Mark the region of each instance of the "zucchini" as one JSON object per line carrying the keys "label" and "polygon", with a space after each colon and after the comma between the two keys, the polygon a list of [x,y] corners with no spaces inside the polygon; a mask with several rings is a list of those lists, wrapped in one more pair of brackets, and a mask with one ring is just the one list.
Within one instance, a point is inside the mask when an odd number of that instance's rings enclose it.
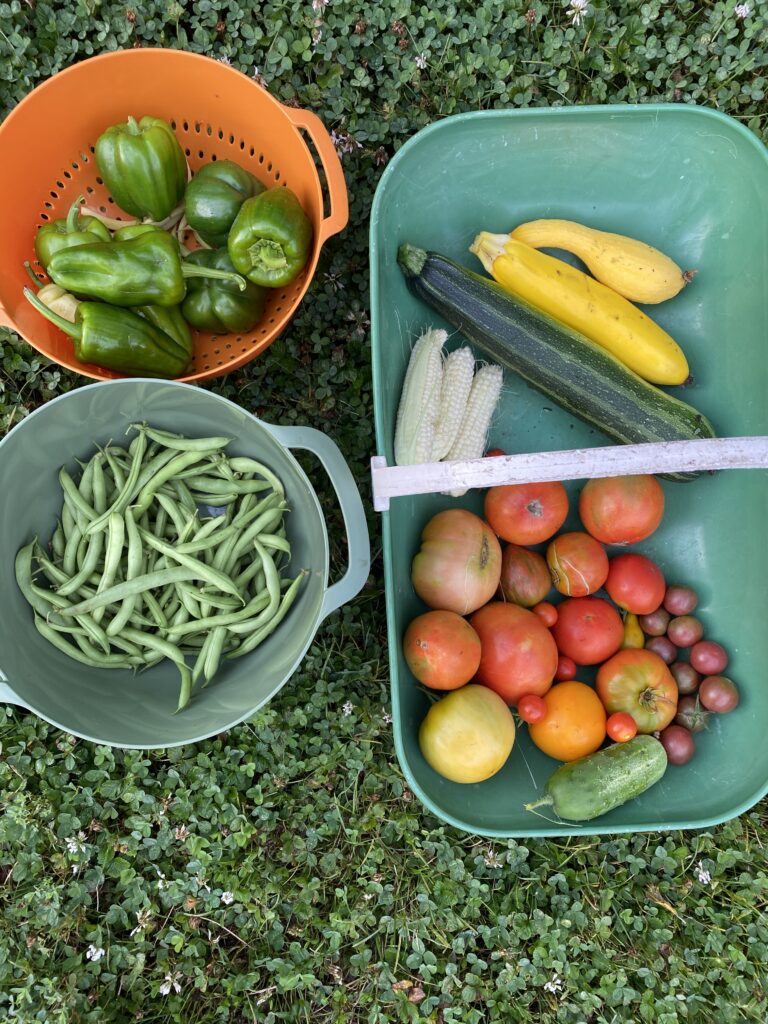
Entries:
{"label": "zucchini", "polygon": [[[715,437],[715,431],[706,417],[697,410],[641,378],[604,349],[577,332],[507,293],[497,283],[474,273],[439,254],[403,244],[397,258],[412,292],[432,307],[494,361],[505,366],[571,414],[602,431],[608,438],[621,443],[657,442]],[[699,472],[658,474],[672,480],[691,480]]]}
{"label": "zucchini", "polygon": [[558,767],[545,785],[545,798],[525,805],[526,811],[550,804],[561,818],[577,821],[587,821],[602,815],[641,794],[661,779],[666,770],[668,759],[662,743],[651,735],[641,734],[624,743],[615,743],[590,755]]}

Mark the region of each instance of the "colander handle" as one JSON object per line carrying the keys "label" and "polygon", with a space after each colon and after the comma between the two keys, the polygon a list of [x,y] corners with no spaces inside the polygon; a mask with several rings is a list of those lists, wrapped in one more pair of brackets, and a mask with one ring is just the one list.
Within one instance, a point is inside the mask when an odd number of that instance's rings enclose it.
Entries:
{"label": "colander handle", "polygon": [[342,579],[328,588],[325,593],[320,616],[320,621],[356,596],[365,584],[370,572],[370,542],[365,511],[357,484],[344,458],[335,443],[319,431],[308,427],[277,426],[261,422],[278,442],[291,449],[304,449],[316,455],[326,471],[337,495],[343,518],[347,537],[348,555],[348,568]]}
{"label": "colander handle", "polygon": [[342,166],[334,144],[321,119],[309,110],[285,107],[285,113],[296,127],[305,129],[311,139],[320,158],[326,178],[330,203],[330,213],[322,222],[319,229],[319,242],[321,246],[329,237],[342,231],[348,220],[348,194]]}

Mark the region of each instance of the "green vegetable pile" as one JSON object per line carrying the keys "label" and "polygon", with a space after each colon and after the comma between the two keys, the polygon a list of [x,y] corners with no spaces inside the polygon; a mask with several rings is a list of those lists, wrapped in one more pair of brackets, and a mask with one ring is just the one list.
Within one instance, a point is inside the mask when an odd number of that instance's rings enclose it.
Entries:
{"label": "green vegetable pile", "polygon": [[[18,551],[15,563],[17,584],[35,612],[35,627],[51,644],[80,663],[102,669],[144,669],[167,657],[178,666],[181,680],[177,711],[185,708],[201,675],[207,684],[218,671],[222,657],[237,658],[252,651],[275,630],[295,601],[304,573],[281,579],[281,566],[290,559],[291,550],[283,520],[288,507],[282,483],[268,467],[249,457],[227,457],[223,452],[231,437],[188,438],[134,423],[135,436],[127,448],[112,444],[99,449],[84,466],[77,483],[63,467],[58,474],[64,500],[48,554],[36,539]],[[38,585],[39,574],[47,580],[49,588]],[[195,658],[192,670],[185,661],[189,654]]]}
{"label": "green vegetable pile", "polygon": [[[188,182],[187,160],[169,122],[147,116],[109,127],[96,139],[95,157],[106,188],[122,210],[138,219],[131,223],[107,218],[94,211],[80,212],[83,196],[73,203],[67,216],[42,225],[35,236],[36,261],[59,291],[25,289],[25,297],[43,315],[72,338],[77,359],[124,374],[176,378],[183,376],[194,358],[192,328],[215,333],[252,330],[262,318],[270,289],[285,287],[294,281],[309,260],[313,228],[296,195],[285,186],[268,188],[235,162],[224,160],[204,164]],[[201,248],[190,252],[186,244],[189,231]],[[27,265],[35,285],[41,282]]]}

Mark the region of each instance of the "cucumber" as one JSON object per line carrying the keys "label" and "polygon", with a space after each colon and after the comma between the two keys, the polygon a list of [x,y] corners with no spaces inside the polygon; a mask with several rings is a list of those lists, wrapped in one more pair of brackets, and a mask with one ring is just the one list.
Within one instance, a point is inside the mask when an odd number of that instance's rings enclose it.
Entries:
{"label": "cucumber", "polygon": [[[504,291],[498,284],[458,265],[442,255],[405,244],[399,248],[398,260],[411,291],[433,308],[493,360],[511,370],[571,414],[602,431],[608,438],[621,443],[642,443],[715,437],[715,431],[707,418],[696,409],[641,378],[604,349],[577,332]],[[672,480],[690,480],[701,474],[694,472],[658,474]]]}
{"label": "cucumber", "polygon": [[549,804],[561,818],[577,821],[589,821],[623,804],[649,789],[664,775],[667,765],[667,754],[661,742],[650,735],[642,734],[625,743],[615,743],[597,752],[557,768],[545,785],[546,797],[525,805],[526,811]]}

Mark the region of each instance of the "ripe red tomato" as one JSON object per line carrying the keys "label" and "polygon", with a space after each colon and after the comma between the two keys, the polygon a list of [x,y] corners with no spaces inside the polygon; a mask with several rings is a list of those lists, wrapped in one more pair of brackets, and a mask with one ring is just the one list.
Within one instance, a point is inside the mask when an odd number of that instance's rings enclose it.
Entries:
{"label": "ripe red tomato", "polygon": [[507,544],[502,551],[501,577],[500,582],[501,591],[505,599],[521,606],[530,608],[542,601],[548,594],[552,585],[548,566],[543,557],[535,551],[515,544]]}
{"label": "ripe red tomato", "polygon": [[674,718],[677,711],[678,690],[675,681],[664,661],[655,653],[646,649],[626,649],[620,651],[598,668],[596,679],[596,690],[608,713],[625,712],[632,716],[640,733],[649,733],[666,728]]}
{"label": "ripe red tomato", "polygon": [[527,723],[530,724],[540,721],[544,718],[547,712],[547,706],[544,699],[540,696],[532,694],[526,694],[521,697],[518,702],[518,713],[521,719]]}
{"label": "ripe red tomato", "polygon": [[568,514],[568,498],[563,484],[558,481],[544,483],[504,485],[490,488],[486,493],[484,505],[485,519],[498,536],[509,542],[524,546],[542,543],[551,538],[562,526]]}
{"label": "ripe red tomato", "polygon": [[531,609],[541,620],[547,628],[551,628],[557,621],[558,617],[558,612],[555,606],[548,602],[540,602]]}
{"label": "ripe red tomato", "polygon": [[454,611],[436,610],[420,615],[409,624],[405,634],[403,644],[404,656],[410,670],[419,682],[434,689],[451,690],[462,686],[474,677],[480,662],[481,650],[480,639],[470,624]]}
{"label": "ripe red tomato", "polygon": [[481,641],[481,658],[475,681],[491,688],[509,704],[515,704],[521,696],[528,694],[543,695],[551,686],[557,664],[557,648],[550,632],[533,613],[516,605],[502,602],[492,602],[475,612],[470,621]]}
{"label": "ripe red tomato", "polygon": [[619,613],[608,601],[594,597],[568,598],[558,606],[558,619],[551,631],[560,654],[570,657],[578,665],[593,665],[604,661],[618,651],[623,641],[623,624]]}
{"label": "ripe red tomato", "polygon": [[664,514],[664,490],[654,475],[631,475],[588,480],[579,495],[579,514],[585,529],[595,538],[605,544],[628,544],[640,542],[648,537],[658,528]]}
{"label": "ripe red tomato", "polygon": [[554,586],[559,593],[572,597],[584,597],[599,589],[604,583],[608,574],[609,564],[608,556],[600,543],[588,534],[583,532],[569,532],[558,535],[547,547],[546,558]]}
{"label": "ripe red tomato", "polygon": [[474,513],[461,509],[449,509],[432,516],[422,532],[420,550],[413,559],[411,574],[413,586],[419,597],[431,608],[454,611],[460,615],[469,614],[489,601],[495,594],[499,585],[501,566],[501,548],[497,538],[485,522]]}
{"label": "ripe red tomato", "polygon": [[607,718],[606,725],[607,736],[616,742],[626,742],[633,738],[637,735],[637,724],[630,714],[623,712],[617,712],[612,714]]}
{"label": "ripe red tomato", "polygon": [[610,560],[607,577],[605,581],[605,589],[613,601],[620,607],[637,615],[650,614],[660,607],[666,591],[666,583],[661,569],[652,561],[644,555],[636,553],[619,554]]}
{"label": "ripe red tomato", "polygon": [[485,453],[485,457],[492,457],[505,456],[507,453],[503,450],[499,448],[491,448]]}
{"label": "ripe red tomato", "polygon": [[558,658],[558,662],[555,677],[555,681],[567,681],[575,678],[577,671],[577,665],[573,659],[561,654]]}

